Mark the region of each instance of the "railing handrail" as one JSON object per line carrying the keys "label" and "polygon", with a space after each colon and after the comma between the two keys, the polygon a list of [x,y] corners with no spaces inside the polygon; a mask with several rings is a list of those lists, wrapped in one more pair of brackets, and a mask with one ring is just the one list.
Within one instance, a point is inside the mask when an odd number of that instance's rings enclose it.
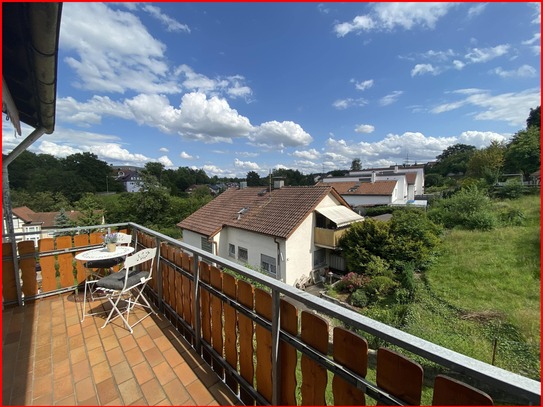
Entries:
{"label": "railing handrail", "polygon": [[500,389],[505,390],[526,398],[534,404],[539,405],[541,396],[541,383],[537,381],[489,364],[459,353],[382,323],[298,289],[266,275],[250,269],[226,258],[223,258],[153,230],[132,222],[74,228],[59,229],[57,233],[76,231],[125,227],[132,228],[154,237],[159,241],[168,243],[178,247],[187,252],[192,253],[195,259],[202,259],[234,271],[257,282],[267,286],[275,293],[279,293],[300,302],[313,309],[345,323],[354,328],[359,329],[440,365],[468,375]]}

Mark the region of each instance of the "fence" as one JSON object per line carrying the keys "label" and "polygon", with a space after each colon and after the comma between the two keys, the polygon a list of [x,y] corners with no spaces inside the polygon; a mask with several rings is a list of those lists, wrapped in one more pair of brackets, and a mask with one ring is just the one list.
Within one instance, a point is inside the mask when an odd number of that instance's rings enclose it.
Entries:
{"label": "fence", "polygon": [[[424,396],[422,390],[433,386],[437,373],[444,373],[470,383],[492,395],[496,401],[511,404],[540,404],[540,383],[458,354],[325,301],[234,263],[134,224],[127,224],[134,234],[137,247],[158,247],[155,277],[151,282],[148,294],[159,309],[245,404],[321,405],[333,403],[364,405],[368,396],[384,404],[409,404],[430,403],[435,394]],[[85,278],[74,260],[75,253],[100,243],[100,233],[90,233],[82,235],[66,236],[41,240],[36,254],[26,241],[18,244],[22,284],[25,300],[72,289]],[[322,315],[338,320],[354,329],[382,338],[389,345],[369,353],[366,339],[339,325],[330,330],[329,322]],[[9,273],[9,247],[7,243],[3,259],[4,301],[15,301],[13,262]],[[465,387],[457,388],[453,380],[438,388],[457,396],[463,394],[480,395],[479,391]],[[440,366],[441,370],[425,369],[408,355],[414,354]],[[42,269],[42,292],[38,293],[35,265],[37,255]],[[310,310],[301,310],[293,304],[293,300],[303,303]],[[370,371],[373,380],[367,379]]]}

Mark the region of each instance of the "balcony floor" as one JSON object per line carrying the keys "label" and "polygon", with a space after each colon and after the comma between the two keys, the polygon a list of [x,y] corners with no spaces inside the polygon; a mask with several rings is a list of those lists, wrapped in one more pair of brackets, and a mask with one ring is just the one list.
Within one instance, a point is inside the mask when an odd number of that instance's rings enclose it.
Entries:
{"label": "balcony floor", "polygon": [[[132,336],[123,326],[119,318],[101,330],[104,319],[101,315],[88,317],[81,323],[81,301],[75,294],[63,294],[32,302],[22,307],[11,307],[3,310],[2,353],[3,378],[2,383],[2,405],[232,405],[240,403],[179,334],[171,324],[160,315],[148,317],[135,327]],[[92,302],[93,307],[100,303]]]}

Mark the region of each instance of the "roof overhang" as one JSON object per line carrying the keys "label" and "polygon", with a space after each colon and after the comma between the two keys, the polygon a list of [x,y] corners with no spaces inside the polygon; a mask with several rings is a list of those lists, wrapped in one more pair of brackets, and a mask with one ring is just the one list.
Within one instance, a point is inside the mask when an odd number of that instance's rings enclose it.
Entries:
{"label": "roof overhang", "polygon": [[20,121],[36,129],[43,128],[48,135],[54,131],[55,123],[58,49],[62,3],[2,3],[2,111],[8,115],[14,126],[20,134]]}
{"label": "roof overhang", "polygon": [[334,206],[316,209],[316,211],[324,216],[328,219],[335,223],[338,227],[342,227],[347,226],[355,222],[359,222],[365,219],[360,215],[348,208],[340,205],[341,206]]}

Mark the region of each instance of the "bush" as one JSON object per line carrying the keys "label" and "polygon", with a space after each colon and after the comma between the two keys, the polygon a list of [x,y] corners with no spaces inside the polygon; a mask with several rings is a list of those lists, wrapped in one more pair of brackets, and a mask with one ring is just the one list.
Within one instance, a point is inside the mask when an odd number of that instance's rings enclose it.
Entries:
{"label": "bush", "polygon": [[525,193],[525,189],[523,184],[519,180],[515,179],[511,179],[506,181],[505,185],[499,187],[495,187],[494,196],[505,199],[517,199]]}
{"label": "bush", "polygon": [[385,276],[377,276],[372,279],[365,287],[367,294],[371,297],[375,297],[382,298],[388,295],[397,287],[398,283],[397,283],[389,277]]}
{"label": "bush", "polygon": [[352,293],[357,290],[365,286],[369,282],[369,278],[357,273],[351,272],[346,275],[342,277],[342,279],[335,284],[335,289],[339,292],[345,293],[346,292]]}
{"label": "bush", "polygon": [[366,266],[365,274],[369,276],[375,276],[384,275],[389,277],[393,277],[393,272],[390,270],[390,266],[388,262],[380,257],[372,255],[370,255],[370,259]]}
{"label": "bush", "polygon": [[472,185],[471,187],[463,188],[449,198],[440,200],[429,210],[428,214],[429,218],[435,222],[443,224],[447,228],[451,229],[457,227],[471,230],[475,229],[484,230],[489,230],[493,228],[497,225],[497,220],[490,198],[480,189]]}
{"label": "bush", "polygon": [[365,216],[372,217],[391,213],[395,210],[390,206],[384,205],[386,206],[377,206],[365,208]]}
{"label": "bush", "polygon": [[366,306],[368,303],[368,298],[364,289],[358,289],[351,294],[350,299],[350,304],[356,307],[362,308]]}

